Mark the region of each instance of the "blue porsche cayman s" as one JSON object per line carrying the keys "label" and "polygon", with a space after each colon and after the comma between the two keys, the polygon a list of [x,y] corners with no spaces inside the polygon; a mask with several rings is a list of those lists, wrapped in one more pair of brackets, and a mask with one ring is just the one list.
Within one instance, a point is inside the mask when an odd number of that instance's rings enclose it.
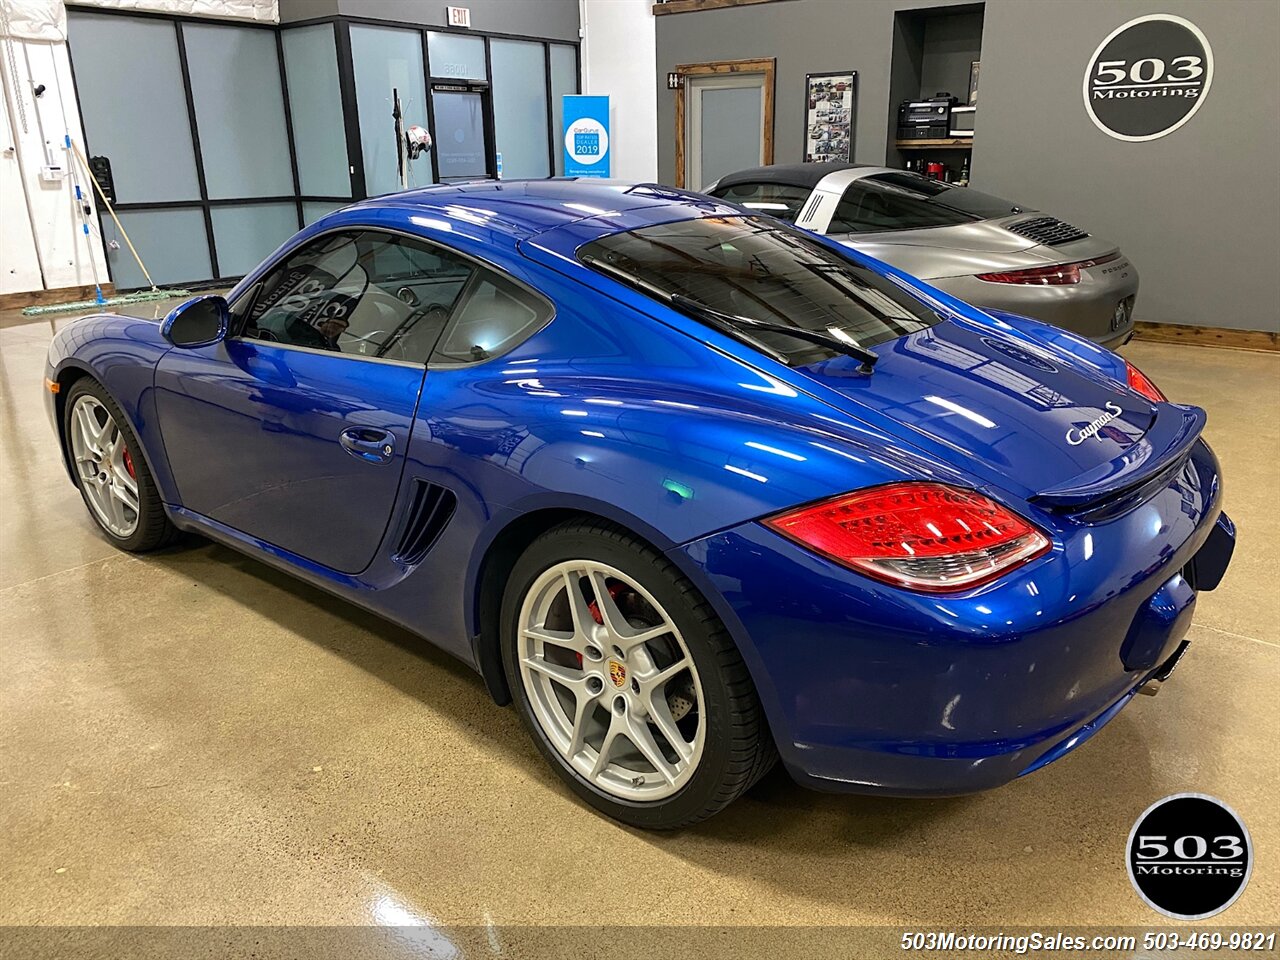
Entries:
{"label": "blue porsche cayman s", "polygon": [[810,787],[904,795],[954,794],[990,788],[1037,769],[1077,747],[1141,690],[1165,680],[1183,653],[1197,593],[1219,584],[1235,543],[1201,409],[1168,401],[1134,366],[1088,341],[1026,318],[980,311],[858,252],[722,201],[652,185],[556,180],[439,186],[353,204],[302,230],[227,295],[191,299],[159,324],[126,316],[92,315],[60,330],[48,353],[47,400],[69,474],[106,537],[127,551],[156,549],[184,529],[225,543],[404,626],[474,666],[499,704],[514,701],[538,748],[573,790],[606,815],[639,827],[674,828],[715,814],[780,760]]}

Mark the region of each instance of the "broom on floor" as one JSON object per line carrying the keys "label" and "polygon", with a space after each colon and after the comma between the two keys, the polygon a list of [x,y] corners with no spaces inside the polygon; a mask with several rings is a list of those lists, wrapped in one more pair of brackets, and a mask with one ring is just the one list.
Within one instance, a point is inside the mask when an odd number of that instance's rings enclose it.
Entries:
{"label": "broom on floor", "polygon": [[97,271],[97,263],[90,248],[90,258],[95,284],[96,299],[27,307],[21,312],[27,316],[91,309],[100,307],[190,296],[190,291],[179,289],[160,289],[155,284],[78,145],[67,135],[64,140],[68,151],[72,153],[70,166],[81,225],[87,244],[92,242],[87,214],[88,196],[82,191],[77,168],[82,169],[88,176],[147,281],[151,289],[106,298],[103,294]]}

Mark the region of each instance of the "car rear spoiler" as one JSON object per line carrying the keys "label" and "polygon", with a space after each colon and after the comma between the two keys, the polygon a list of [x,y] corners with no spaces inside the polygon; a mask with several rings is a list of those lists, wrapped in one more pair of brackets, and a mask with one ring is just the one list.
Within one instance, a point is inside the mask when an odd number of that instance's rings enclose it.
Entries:
{"label": "car rear spoiler", "polygon": [[1118,496],[1139,487],[1183,461],[1202,432],[1207,420],[1206,412],[1198,407],[1164,403],[1157,406],[1157,412],[1151,426],[1142,438],[1116,458],[1087,471],[1061,485],[1041,491],[1029,499],[1034,503],[1052,509],[1079,509],[1104,499]]}

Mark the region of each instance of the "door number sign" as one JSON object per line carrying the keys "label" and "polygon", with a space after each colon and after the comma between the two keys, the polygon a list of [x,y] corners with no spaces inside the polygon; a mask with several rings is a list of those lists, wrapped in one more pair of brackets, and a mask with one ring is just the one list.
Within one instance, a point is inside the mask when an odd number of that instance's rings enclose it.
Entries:
{"label": "door number sign", "polygon": [[1208,92],[1213,78],[1213,55],[1207,38],[1194,24],[1182,18],[1164,13],[1136,18],[1113,30],[1095,50],[1084,76],[1083,95],[1087,113],[1098,128],[1115,139],[1133,142],[1153,140],[1174,132],[1194,116]]}

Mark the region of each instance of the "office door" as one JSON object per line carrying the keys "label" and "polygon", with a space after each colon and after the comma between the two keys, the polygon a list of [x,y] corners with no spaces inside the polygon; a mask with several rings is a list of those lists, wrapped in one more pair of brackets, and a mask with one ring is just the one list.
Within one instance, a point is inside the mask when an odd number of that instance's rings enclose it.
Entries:
{"label": "office door", "polygon": [[676,185],[699,191],[722,176],[744,168],[773,162],[773,109],[774,61],[770,59],[685,65],[678,68],[684,82],[676,91]]}

